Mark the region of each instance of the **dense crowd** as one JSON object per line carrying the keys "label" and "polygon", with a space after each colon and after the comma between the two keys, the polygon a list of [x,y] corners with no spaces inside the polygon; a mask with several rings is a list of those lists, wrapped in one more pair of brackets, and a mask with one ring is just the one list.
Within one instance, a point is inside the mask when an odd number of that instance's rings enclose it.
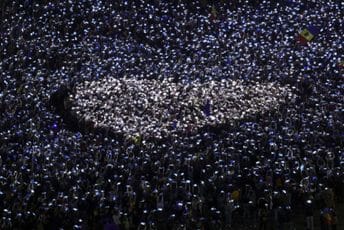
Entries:
{"label": "dense crowd", "polygon": [[[336,203],[342,199],[344,157],[343,146],[343,104],[344,100],[343,61],[344,3],[340,0],[316,1],[287,0],[271,1],[215,1],[211,4],[206,0],[185,1],[149,0],[122,1],[90,0],[70,1],[27,0],[23,1],[1,1],[0,42],[0,229],[171,229],[223,229],[245,227],[250,228],[267,229],[273,226],[292,230],[296,214],[303,215],[308,229],[319,223],[322,229],[336,229]],[[139,138],[114,138],[98,132],[90,132],[84,129],[77,131],[66,125],[66,116],[55,112],[50,103],[51,96],[63,86],[69,89],[86,81],[110,81],[115,78],[133,79],[139,82],[172,80],[176,84],[200,85],[226,81],[253,82],[252,88],[267,84],[277,84],[288,89],[295,97],[286,103],[235,121],[230,127],[209,128],[187,135],[177,135],[163,140]],[[297,38],[300,30],[310,25],[319,28],[319,33],[308,44],[299,44]],[[320,216],[320,221],[313,218],[317,212]],[[213,113],[214,107],[210,107],[208,113]]]}
{"label": "dense crowd", "polygon": [[173,135],[194,134],[208,126],[214,127],[232,123],[236,120],[275,109],[282,103],[291,102],[294,98],[290,88],[276,86],[272,83],[268,84],[246,85],[238,81],[210,81],[203,84],[194,82],[187,84],[175,83],[167,79],[163,81],[151,80],[118,79],[109,77],[98,81],[86,82],[75,87],[75,94],[71,94],[64,103],[70,112],[68,116],[73,116],[82,126],[89,126],[93,130],[101,130],[106,133],[110,132],[128,137],[138,136],[147,139],[156,138],[163,139]]}

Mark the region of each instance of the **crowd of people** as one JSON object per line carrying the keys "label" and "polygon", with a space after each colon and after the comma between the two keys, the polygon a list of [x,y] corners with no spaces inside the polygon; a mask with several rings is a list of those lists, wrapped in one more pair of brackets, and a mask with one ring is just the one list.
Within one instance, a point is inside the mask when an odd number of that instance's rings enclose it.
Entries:
{"label": "crowd of people", "polygon": [[[340,0],[317,1],[285,0],[226,1],[136,0],[130,1],[86,0],[74,1],[41,0],[1,1],[0,42],[0,229],[156,229],[266,229],[275,228],[294,229],[296,216],[302,216],[306,227],[312,230],[316,224],[323,229],[336,229],[336,203],[343,201],[344,133],[343,104],[344,100],[343,61],[344,3]],[[238,94],[250,89],[252,94],[248,97],[268,96],[273,105],[266,110],[236,119],[232,125],[204,129],[163,139],[127,138],[113,138],[105,132],[96,132],[86,129],[74,130],[66,124],[68,113],[57,113],[51,105],[51,96],[63,86],[73,93],[74,86],[87,86],[86,82],[99,82],[124,81],[120,79],[154,85],[154,90],[143,94],[163,93],[164,79],[170,79],[175,85],[207,88],[203,85],[236,82],[243,88]],[[297,38],[300,31],[310,25],[320,29],[310,42],[301,45]],[[210,118],[215,108],[206,100],[203,113]],[[113,102],[125,107],[121,100],[129,97],[124,90]],[[213,95],[220,101],[230,96],[221,90]],[[246,104],[241,99],[232,101],[244,112]],[[270,84],[280,87],[256,93]],[[275,98],[284,100],[276,106]],[[186,97],[177,102],[188,102]],[[132,126],[137,131],[143,126]],[[129,118],[134,111],[127,111]],[[284,91],[290,93],[286,99]]]}
{"label": "crowd of people", "polygon": [[155,80],[144,80],[120,79],[108,77],[97,81],[87,81],[75,87],[75,94],[71,94],[64,102],[70,112],[68,116],[72,116],[81,124],[90,126],[94,130],[104,130],[101,132],[122,134],[127,137],[142,137],[146,139],[157,138],[167,138],[172,135],[194,134],[208,126],[214,127],[232,123],[236,120],[278,108],[279,104],[291,102],[294,98],[290,88],[276,86],[272,83],[266,84],[248,85],[238,81],[210,81],[203,84],[195,82],[188,84],[175,83],[167,79],[163,81]]}

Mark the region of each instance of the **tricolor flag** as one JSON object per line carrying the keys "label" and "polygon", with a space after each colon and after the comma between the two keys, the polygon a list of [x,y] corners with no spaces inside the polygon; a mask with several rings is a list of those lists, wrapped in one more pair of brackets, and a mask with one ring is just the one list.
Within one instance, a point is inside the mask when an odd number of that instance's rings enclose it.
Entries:
{"label": "tricolor flag", "polygon": [[309,27],[305,28],[299,33],[298,40],[300,44],[305,45],[309,42],[314,39],[315,36],[319,33],[319,29],[315,26],[307,26]]}
{"label": "tricolor flag", "polygon": [[344,68],[344,60],[343,60],[338,63],[339,68]]}
{"label": "tricolor flag", "polygon": [[209,117],[211,114],[211,106],[210,101],[208,98],[204,106],[204,111],[203,111],[205,115],[205,116]]}
{"label": "tricolor flag", "polygon": [[140,145],[142,140],[141,135],[137,134],[136,135],[132,137],[132,139],[135,145]]}
{"label": "tricolor flag", "polygon": [[217,20],[217,17],[218,13],[216,8],[213,4],[211,11],[211,20]]}

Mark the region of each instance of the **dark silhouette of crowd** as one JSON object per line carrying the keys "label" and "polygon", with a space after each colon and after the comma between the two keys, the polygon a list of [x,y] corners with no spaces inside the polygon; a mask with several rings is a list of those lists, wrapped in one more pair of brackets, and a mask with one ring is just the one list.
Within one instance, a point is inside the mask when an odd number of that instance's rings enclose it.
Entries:
{"label": "dark silhouette of crowd", "polygon": [[[305,229],[312,230],[317,226],[324,230],[337,230],[337,205],[343,201],[344,133],[343,105],[344,101],[344,3],[340,0],[317,1],[307,0],[264,0],[242,1],[122,0],[118,1],[102,0],[40,0],[0,1],[1,13],[0,34],[0,229],[259,229],[298,229],[297,221],[300,216]],[[211,125],[197,131],[163,138],[147,138],[135,129],[134,135],[117,138],[105,132],[89,128],[85,121],[70,118],[67,96],[76,92],[76,87],[85,82],[106,81],[115,79],[133,79],[137,82],[170,80],[174,84],[196,85],[213,84],[226,81],[240,81],[249,88],[270,83],[284,87],[288,93],[281,102],[263,111],[253,104],[248,115],[224,122],[221,126]],[[317,27],[320,31],[304,44],[299,42],[299,32],[309,26]],[[199,111],[206,120],[215,114],[214,101],[201,102]],[[251,89],[243,100],[254,104],[254,97],[260,96]],[[221,91],[212,90],[215,100],[221,100]],[[242,109],[245,103],[234,101],[232,105]],[[116,100],[127,98],[124,90],[117,96]],[[146,93],[141,100],[149,100],[154,94]],[[130,116],[130,111],[125,111],[125,115]]]}

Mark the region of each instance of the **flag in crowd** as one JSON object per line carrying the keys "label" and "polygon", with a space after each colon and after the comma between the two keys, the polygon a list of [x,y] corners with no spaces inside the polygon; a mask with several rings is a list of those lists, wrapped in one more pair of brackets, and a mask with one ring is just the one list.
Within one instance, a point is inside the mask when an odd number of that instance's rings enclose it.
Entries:
{"label": "flag in crowd", "polygon": [[309,42],[313,40],[315,36],[319,33],[319,28],[315,26],[311,25],[303,29],[299,34],[298,38],[298,42],[303,45],[305,45]]}
{"label": "flag in crowd", "polygon": [[204,107],[204,113],[208,118],[210,116],[211,112],[211,107],[210,100],[208,99],[205,104]]}
{"label": "flag in crowd", "polygon": [[216,20],[218,15],[218,13],[216,8],[213,4],[211,11],[211,18],[212,20]]}
{"label": "flag in crowd", "polygon": [[339,62],[338,64],[339,68],[344,68],[344,60],[340,61]]}

